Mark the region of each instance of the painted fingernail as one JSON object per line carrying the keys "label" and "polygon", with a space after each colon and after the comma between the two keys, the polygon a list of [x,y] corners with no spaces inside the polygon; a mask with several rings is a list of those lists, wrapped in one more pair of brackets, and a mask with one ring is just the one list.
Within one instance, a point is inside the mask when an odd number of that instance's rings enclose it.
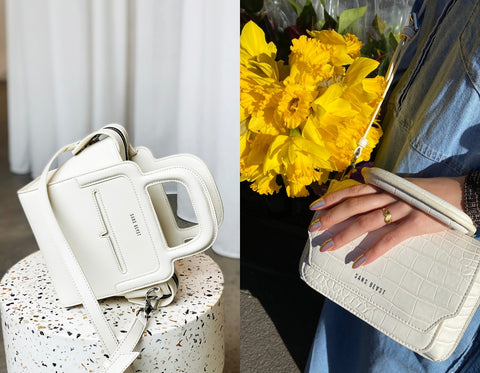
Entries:
{"label": "painted fingernail", "polygon": [[325,203],[323,199],[319,199],[321,200],[314,201],[309,207],[310,210],[315,210],[323,206],[324,206]]}
{"label": "painted fingernail", "polygon": [[353,269],[355,269],[359,267],[365,262],[367,258],[362,254],[355,260],[352,266]]}
{"label": "painted fingernail", "polygon": [[333,248],[334,244],[332,239],[329,239],[323,243],[320,248],[320,252],[325,252],[331,250]]}
{"label": "painted fingernail", "polygon": [[315,219],[317,220],[313,221],[309,227],[309,231],[312,232],[320,228],[321,226],[321,224],[320,219]]}

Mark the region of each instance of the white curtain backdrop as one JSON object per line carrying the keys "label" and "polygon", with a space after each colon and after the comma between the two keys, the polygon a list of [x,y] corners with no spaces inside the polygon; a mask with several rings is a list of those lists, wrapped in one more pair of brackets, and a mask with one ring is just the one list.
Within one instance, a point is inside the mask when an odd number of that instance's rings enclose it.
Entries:
{"label": "white curtain backdrop", "polygon": [[[7,0],[7,62],[10,162],[11,170],[16,173],[31,173],[35,178],[57,149],[109,123],[122,123],[128,130],[133,144],[148,146],[157,157],[184,152],[196,154],[206,162],[214,175],[223,198],[225,219],[214,248],[217,253],[231,257],[239,257],[239,140],[238,35],[239,1],[227,0]],[[180,202],[179,215],[191,220],[190,212]]]}

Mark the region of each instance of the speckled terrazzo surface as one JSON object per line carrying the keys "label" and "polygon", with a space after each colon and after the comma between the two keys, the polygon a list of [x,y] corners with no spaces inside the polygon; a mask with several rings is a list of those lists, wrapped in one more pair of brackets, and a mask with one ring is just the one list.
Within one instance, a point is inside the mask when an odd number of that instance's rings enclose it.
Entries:
{"label": "speckled terrazzo surface", "polygon": [[[105,358],[103,348],[97,341],[93,327],[81,307],[63,308],[57,305],[54,289],[41,254],[37,251],[13,266],[1,280],[0,291],[1,313],[7,364],[10,373],[18,372],[97,372]],[[136,349],[142,353],[134,365],[136,372],[222,372],[224,361],[223,329],[224,321],[222,296],[223,288],[223,275],[215,262],[208,255],[201,254],[175,262],[176,270],[179,275],[180,287],[174,303],[158,311],[150,321]],[[110,298],[100,302],[115,333],[120,338],[125,333],[138,307],[120,298]]]}

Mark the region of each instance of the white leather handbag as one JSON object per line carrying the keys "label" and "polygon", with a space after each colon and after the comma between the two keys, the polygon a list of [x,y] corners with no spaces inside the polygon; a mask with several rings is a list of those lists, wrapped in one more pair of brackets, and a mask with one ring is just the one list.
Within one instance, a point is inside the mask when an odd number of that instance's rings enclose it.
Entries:
{"label": "white leather handbag", "polygon": [[[353,270],[352,262],[384,233],[383,229],[366,234],[334,251],[320,252],[319,246],[355,219],[354,217],[327,230],[310,233],[300,263],[301,278],[311,287],[385,334],[408,348],[431,360],[440,361],[447,359],[455,349],[479,304],[480,294],[479,266],[480,262],[480,243],[472,237],[475,227],[467,215],[443,200],[400,177],[378,168],[361,170],[366,182],[388,191],[453,228],[440,233],[423,235],[411,238],[396,246],[372,263]],[[320,215],[320,211],[315,213],[313,220]]]}
{"label": "white leather handbag", "polygon": [[[148,316],[154,308],[171,303],[179,282],[174,274],[174,261],[204,251],[213,244],[223,217],[223,208],[220,196],[211,173],[200,159],[192,155],[180,154],[155,160],[148,148],[131,146],[125,129],[121,125],[111,124],[89,135],[82,140],[61,148],[52,158],[40,176],[17,192],[40,249],[44,257],[60,302],[64,306],[83,304],[110,358],[105,361],[105,372],[133,371],[129,367],[138,354],[133,350],[146,326]],[[124,339],[119,343],[104,317],[97,300],[111,296],[124,296],[131,301],[144,304]],[[178,227],[164,188],[164,183],[181,183],[188,192],[198,223],[187,228]],[[74,155],[60,167],[50,172],[53,161],[61,154],[70,150]]]}

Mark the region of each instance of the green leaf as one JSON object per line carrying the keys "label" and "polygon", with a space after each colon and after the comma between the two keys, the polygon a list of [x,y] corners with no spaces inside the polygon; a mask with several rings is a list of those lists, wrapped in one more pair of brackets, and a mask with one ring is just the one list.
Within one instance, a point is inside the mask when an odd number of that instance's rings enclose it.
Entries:
{"label": "green leaf", "polygon": [[311,0],[307,0],[305,4],[301,13],[297,19],[297,23],[296,21],[297,26],[301,26],[305,28],[306,29],[312,30],[316,24],[317,22],[317,16],[313,6]]}
{"label": "green leaf", "polygon": [[378,49],[379,49],[381,53],[385,53],[388,51],[387,46],[387,39],[385,35],[381,35],[380,39],[376,42],[378,42]]}
{"label": "green leaf", "polygon": [[292,137],[301,137],[302,135],[299,129],[300,128],[293,128],[295,129],[290,129],[289,136]]}
{"label": "green leaf", "polygon": [[390,50],[395,50],[398,44],[398,42],[397,38],[393,32],[390,32],[387,37],[388,43],[388,47],[389,45]]}
{"label": "green leaf", "polygon": [[339,17],[338,24],[338,32],[341,34],[345,33],[346,29],[356,21],[360,18],[364,16],[365,12],[366,12],[367,6],[363,6],[365,7],[354,8],[348,9],[342,12]]}
{"label": "green leaf", "polygon": [[377,57],[377,52],[376,54],[377,48],[377,42],[373,38],[369,38],[367,42],[363,46],[361,50],[361,55],[364,57],[373,58]]}
{"label": "green leaf", "polygon": [[374,19],[372,23],[373,28],[377,31],[379,35],[383,35],[387,27],[386,23],[377,15],[379,14],[377,14]]}
{"label": "green leaf", "polygon": [[296,12],[297,16],[298,17],[301,13],[302,9],[300,5],[295,2],[297,1],[293,0],[289,0],[290,5],[293,7]]}
{"label": "green leaf", "polygon": [[338,26],[338,22],[327,12],[325,6],[324,8],[324,24],[322,28],[323,29],[334,29],[336,30]]}
{"label": "green leaf", "polygon": [[319,30],[324,29],[336,29],[338,25],[337,21],[328,13],[326,9],[327,9],[325,2],[325,0],[320,0],[324,10],[324,20],[320,20],[317,25]]}
{"label": "green leaf", "polygon": [[389,66],[390,61],[390,57],[386,56],[382,61],[379,66],[378,69],[378,75],[383,76],[385,76]]}

